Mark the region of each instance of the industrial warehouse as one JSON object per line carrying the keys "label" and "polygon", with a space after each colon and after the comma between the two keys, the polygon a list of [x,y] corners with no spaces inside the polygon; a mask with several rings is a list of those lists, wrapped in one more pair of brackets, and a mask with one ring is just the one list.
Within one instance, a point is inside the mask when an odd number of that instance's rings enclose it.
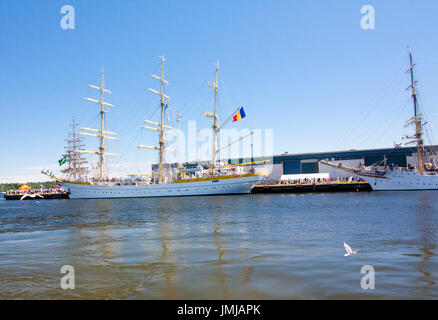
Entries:
{"label": "industrial warehouse", "polygon": [[[327,160],[333,163],[341,164],[358,169],[361,165],[368,166],[376,165],[383,166],[396,166],[401,167],[416,166],[417,162],[417,147],[394,147],[392,148],[370,149],[310,153],[290,154],[286,153],[279,155],[274,155],[272,158],[266,157],[245,158],[222,160],[230,165],[242,164],[255,162],[255,166],[267,164],[272,161],[271,171],[266,180],[278,181],[284,179],[327,178],[342,178],[351,176],[351,173],[326,165],[320,162],[322,160]],[[186,168],[195,168],[201,165],[207,169],[210,162],[189,162],[181,165]],[[438,151],[438,145],[425,146],[426,155],[426,159],[434,153]],[[156,170],[157,165],[153,165],[151,169]],[[178,164],[172,164],[171,167],[178,167]]]}
{"label": "industrial warehouse", "polygon": [[[376,149],[354,150],[314,153],[292,154],[287,154],[277,155],[273,157],[273,169],[269,176],[272,179],[279,179],[285,175],[300,175],[327,174],[331,177],[348,177],[350,173],[320,163],[321,160],[328,160],[334,163],[341,163],[350,167],[358,168],[362,164],[365,166],[378,165],[382,166],[389,165],[404,167],[417,164],[417,151],[416,147],[410,147],[408,148],[388,148]],[[430,155],[438,150],[438,145],[426,146],[427,155]],[[239,159],[240,163],[245,162]],[[258,161],[264,159],[254,159]]]}

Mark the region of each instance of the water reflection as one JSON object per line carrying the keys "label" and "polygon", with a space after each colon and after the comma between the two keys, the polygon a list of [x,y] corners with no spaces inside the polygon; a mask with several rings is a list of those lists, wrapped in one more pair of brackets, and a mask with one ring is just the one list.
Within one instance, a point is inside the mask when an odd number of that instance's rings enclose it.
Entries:
{"label": "water reflection", "polygon": [[437,284],[433,277],[437,276],[432,274],[434,263],[429,263],[435,255],[436,256],[435,252],[437,235],[436,210],[434,210],[434,204],[435,202],[433,198],[436,194],[429,192],[420,195],[418,202],[415,206],[414,214],[416,223],[418,227],[418,231],[420,235],[420,243],[422,244],[419,249],[421,253],[417,268],[420,275],[419,279],[424,285],[419,287],[425,295],[430,294],[429,288]]}
{"label": "water reflection", "polygon": [[225,272],[224,267],[224,256],[227,251],[225,249],[225,237],[221,233],[221,226],[223,225],[223,221],[221,221],[221,216],[214,215],[213,218],[214,229],[213,230],[213,236],[216,249],[218,257],[217,266],[217,277],[219,281],[219,285],[222,299],[229,299],[229,294],[227,286],[227,281],[228,277]]}
{"label": "water reflection", "polygon": [[171,242],[172,238],[171,232],[172,232],[171,220],[171,216],[173,211],[172,208],[167,201],[160,199],[158,202],[158,208],[157,216],[159,223],[159,231],[160,235],[159,238],[162,250],[160,264],[162,267],[162,271],[166,280],[166,287],[164,295],[164,299],[174,299],[177,294],[176,289],[174,285],[174,272],[176,272],[177,266],[173,261],[177,260],[172,254]]}

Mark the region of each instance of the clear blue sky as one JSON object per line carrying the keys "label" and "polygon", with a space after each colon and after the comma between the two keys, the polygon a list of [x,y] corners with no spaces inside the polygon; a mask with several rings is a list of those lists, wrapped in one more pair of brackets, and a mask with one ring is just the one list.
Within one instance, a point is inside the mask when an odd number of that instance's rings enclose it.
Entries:
{"label": "clear blue sky", "polygon": [[[274,153],[297,153],[381,147],[390,147],[409,131],[403,128],[404,121],[410,117],[411,107],[409,95],[403,91],[408,85],[406,44],[411,45],[415,55],[421,98],[433,130],[437,119],[438,87],[438,44],[435,40],[438,27],[438,2],[434,0],[415,1],[411,0],[267,1],[244,0],[226,1],[112,1],[82,0],[46,1],[0,0],[0,181],[43,179],[38,173],[40,168],[54,166],[63,152],[69,122],[74,117],[83,125],[97,126],[95,105],[82,101],[83,97],[97,95],[86,85],[97,82],[101,63],[105,66],[106,86],[114,92],[107,100],[118,107],[108,115],[108,127],[120,133],[121,141],[114,151],[135,150],[136,142],[153,143],[138,126],[153,114],[157,106],[157,99],[145,91],[147,87],[157,87],[150,74],[158,71],[158,55],[163,51],[167,59],[168,94],[173,98],[171,108],[183,112],[183,130],[188,120],[196,120],[206,126],[199,113],[210,109],[213,93],[205,86],[214,76],[213,62],[220,59],[222,87],[220,105],[224,117],[238,105],[244,105],[248,116],[238,124],[242,128],[274,128]],[[376,30],[364,30],[360,27],[361,7],[368,4],[376,9]],[[75,30],[64,30],[60,28],[61,8],[65,3],[75,7]],[[137,151],[126,151],[128,155],[123,161],[136,162]],[[151,160],[155,157],[150,154],[143,158]]]}

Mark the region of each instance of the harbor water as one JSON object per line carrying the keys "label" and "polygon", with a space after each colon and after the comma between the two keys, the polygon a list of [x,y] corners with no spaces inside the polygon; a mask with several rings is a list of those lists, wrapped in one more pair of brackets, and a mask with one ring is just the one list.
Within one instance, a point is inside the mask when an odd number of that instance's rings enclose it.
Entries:
{"label": "harbor water", "polygon": [[[228,196],[102,200],[0,201],[0,299],[366,299],[397,298],[438,299],[438,195],[435,191],[423,192],[361,192],[326,194],[264,194]],[[75,272],[75,289],[63,290],[60,285],[62,265],[71,265]],[[361,288],[361,267],[371,265],[375,271],[375,290]],[[345,257],[344,241],[359,251],[356,255]]]}

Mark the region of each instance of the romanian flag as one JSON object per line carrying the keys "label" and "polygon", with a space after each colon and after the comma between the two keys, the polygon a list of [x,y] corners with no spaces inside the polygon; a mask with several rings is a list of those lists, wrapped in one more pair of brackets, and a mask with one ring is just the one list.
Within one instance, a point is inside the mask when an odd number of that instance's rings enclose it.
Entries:
{"label": "romanian flag", "polygon": [[66,161],[66,156],[64,156],[64,157],[59,160],[58,159],[59,166],[62,166]]}
{"label": "romanian flag", "polygon": [[237,122],[235,121],[241,120],[241,119],[246,117],[246,115],[242,106],[237,113],[233,116],[233,121],[231,122]]}

